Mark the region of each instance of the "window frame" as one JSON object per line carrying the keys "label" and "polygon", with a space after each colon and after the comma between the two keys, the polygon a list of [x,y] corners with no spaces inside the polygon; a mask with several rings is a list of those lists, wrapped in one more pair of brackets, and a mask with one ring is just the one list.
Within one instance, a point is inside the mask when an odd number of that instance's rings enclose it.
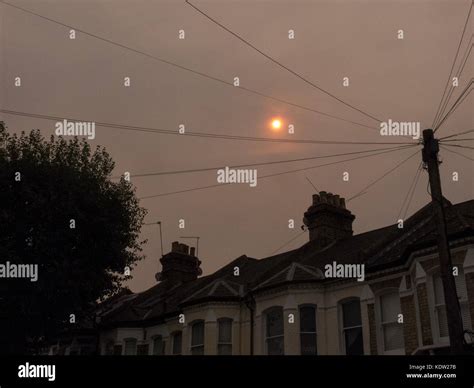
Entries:
{"label": "window frame", "polygon": [[[190,323],[190,333],[191,331],[189,347],[190,351],[190,355],[204,355],[205,345],[205,321],[201,319],[197,319],[199,320],[195,320]],[[194,327],[198,325],[202,325],[202,343],[196,344],[193,345],[194,334],[193,331]],[[202,349],[202,353],[196,354],[192,353],[197,349]]]}
{"label": "window frame", "polygon": [[[304,304],[298,305],[299,328],[299,332],[298,330],[299,335],[300,355],[304,355],[302,353],[302,335],[306,334],[307,335],[314,335],[315,337],[315,349],[316,351],[314,355],[318,355],[318,326],[317,321],[318,313],[317,304],[306,303]],[[301,309],[305,308],[309,308],[308,307],[313,309],[314,311],[315,331],[313,332],[305,332],[301,331],[301,321],[302,323],[301,314]]]}
{"label": "window frame", "polygon": [[[273,306],[268,308],[263,311],[264,321],[263,329],[264,331],[264,344],[265,354],[269,356],[268,347],[268,341],[280,338],[284,339],[283,340],[283,353],[277,355],[285,355],[285,351],[284,340],[285,336],[284,323],[284,315],[283,306],[277,306]],[[282,334],[273,336],[268,336],[268,315],[273,312],[278,310],[281,314],[282,322],[281,324],[282,328]]]}
{"label": "window frame", "polygon": [[435,284],[435,280],[438,276],[441,282],[442,288],[443,286],[442,279],[439,266],[437,269],[433,271],[430,275],[432,295],[432,302],[433,316],[432,325],[434,324],[435,328],[434,332],[436,333],[436,339],[441,343],[449,343],[449,333],[445,336],[441,335],[439,314],[439,310],[442,308],[446,311],[446,307],[444,297],[444,287],[443,290],[443,295],[442,293],[443,298],[442,303],[437,303],[436,299]]}
{"label": "window frame", "polygon": [[[155,356],[165,355],[165,341],[163,336],[159,334],[158,334],[151,337],[152,343],[152,345],[151,354]],[[157,354],[156,352],[155,354],[155,341],[157,340],[160,339],[161,341],[161,353]]]}
{"label": "window frame", "polygon": [[[347,355],[347,350],[345,336],[345,331],[353,329],[360,328],[362,336],[362,354],[359,355],[365,355],[364,337],[363,330],[363,326],[361,305],[361,301],[359,297],[353,296],[339,300],[338,305],[338,310],[339,332],[340,344],[341,354]],[[360,325],[352,326],[348,327],[344,327],[344,316],[343,305],[350,302],[359,302],[360,320]]]}
{"label": "window frame", "polygon": [[[449,332],[447,336],[441,336],[439,316],[438,310],[442,308],[446,309],[444,297],[444,288],[442,288],[443,296],[442,303],[436,303],[435,288],[435,278],[439,277],[442,285],[442,279],[440,266],[438,264],[429,271],[427,282],[427,288],[429,291],[428,304],[429,302],[430,319],[433,335],[433,340],[435,344],[445,345],[450,343]],[[458,297],[462,315],[463,309],[467,309],[469,318],[469,301],[467,291],[466,279],[463,264],[461,263],[454,263],[452,264],[458,268],[458,275],[454,276],[455,280],[456,291],[458,291],[459,284],[457,279],[461,276],[463,276],[464,280],[463,284],[465,288],[464,292],[465,296],[460,298],[458,292]],[[472,331],[473,325],[472,319],[469,319],[469,324],[468,329]],[[463,331],[464,329],[464,319],[463,321]]]}
{"label": "window frame", "polygon": [[[401,312],[401,301],[400,296],[399,289],[394,287],[389,287],[391,288],[386,288],[377,293],[376,298],[376,304],[375,309],[376,313],[375,317],[376,321],[377,336],[376,337],[377,347],[379,354],[390,355],[406,355],[405,344],[404,331],[402,326],[398,322],[398,318],[393,321],[383,321],[382,312],[382,298],[387,295],[393,294],[397,295],[398,299],[398,303],[399,315]],[[402,336],[403,346],[404,347],[390,350],[385,350],[385,336],[384,330],[385,326],[394,324],[397,324]]]}
{"label": "window frame", "polygon": [[[183,354],[183,334],[182,330],[176,330],[170,334],[171,342],[171,350],[170,354],[173,355],[178,356]],[[176,338],[179,334],[180,338],[181,345],[178,353],[175,353],[175,344]]]}
{"label": "window frame", "polygon": [[[231,351],[229,355],[233,355],[233,321],[235,321],[231,318],[226,317],[222,317],[218,319],[217,320],[217,355],[222,355],[219,350],[222,346],[230,346]],[[230,338],[230,342],[221,342],[220,339],[220,324],[224,322],[230,323],[230,332],[231,330]]]}

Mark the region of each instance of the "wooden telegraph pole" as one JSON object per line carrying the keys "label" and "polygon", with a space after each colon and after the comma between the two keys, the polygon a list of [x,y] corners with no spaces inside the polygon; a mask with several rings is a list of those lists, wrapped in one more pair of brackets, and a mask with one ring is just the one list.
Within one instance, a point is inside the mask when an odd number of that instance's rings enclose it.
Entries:
{"label": "wooden telegraph pole", "polygon": [[434,134],[432,129],[427,129],[423,131],[424,146],[422,153],[423,162],[428,170],[432,201],[436,213],[438,232],[438,248],[442,282],[443,286],[449,333],[451,350],[452,354],[461,354],[464,352],[463,339],[463,327],[462,320],[453,271],[451,256],[449,246],[445,213],[439,170],[439,162],[438,158],[439,146],[438,140],[434,138]]}

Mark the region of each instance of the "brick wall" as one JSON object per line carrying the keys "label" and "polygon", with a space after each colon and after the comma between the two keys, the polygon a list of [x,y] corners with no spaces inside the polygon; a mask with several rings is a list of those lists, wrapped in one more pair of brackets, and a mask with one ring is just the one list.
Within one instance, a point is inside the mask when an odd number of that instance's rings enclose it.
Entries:
{"label": "brick wall", "polygon": [[401,307],[401,311],[403,315],[403,328],[405,347],[405,351],[407,355],[411,354],[418,346],[418,333],[416,321],[416,313],[414,297],[413,295],[409,295],[400,298]]}
{"label": "brick wall", "polygon": [[417,290],[418,302],[420,318],[422,337],[422,345],[433,345],[433,335],[432,335],[430,319],[429,308],[427,293],[426,283],[421,283],[416,286]]}

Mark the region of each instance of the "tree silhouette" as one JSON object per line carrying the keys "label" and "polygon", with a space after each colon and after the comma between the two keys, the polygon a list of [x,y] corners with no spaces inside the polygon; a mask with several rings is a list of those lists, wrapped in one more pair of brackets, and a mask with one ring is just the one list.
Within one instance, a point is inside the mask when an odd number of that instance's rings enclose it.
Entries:
{"label": "tree silhouette", "polygon": [[89,314],[98,301],[117,293],[130,276],[125,274],[126,267],[132,269],[137,261],[143,258],[139,233],[146,211],[140,207],[132,185],[123,178],[118,182],[110,182],[110,176],[115,164],[104,148],[98,147],[94,152],[86,141],[75,138],[69,141],[52,136],[49,142],[36,130],[18,135],[8,133],[4,124],[0,121],[0,264],[38,264],[38,279],[34,282],[26,278],[0,278],[0,353],[25,353],[33,351],[44,341],[73,326],[69,317],[74,313],[76,323]]}

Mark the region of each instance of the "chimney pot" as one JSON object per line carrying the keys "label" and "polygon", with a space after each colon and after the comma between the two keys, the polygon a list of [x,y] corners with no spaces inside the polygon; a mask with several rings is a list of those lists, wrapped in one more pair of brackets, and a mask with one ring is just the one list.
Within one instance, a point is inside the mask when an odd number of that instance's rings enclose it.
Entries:
{"label": "chimney pot", "polygon": [[319,194],[313,194],[312,199],[313,197],[313,204],[315,205],[320,202],[320,198]]}
{"label": "chimney pot", "polygon": [[327,193],[326,191],[322,191],[321,190],[320,195],[321,202],[325,202],[323,203],[327,202]]}
{"label": "chimney pot", "polygon": [[178,241],[174,241],[173,243],[172,241],[172,247],[171,251],[174,252],[179,252],[180,248],[180,243]]}
{"label": "chimney pot", "polygon": [[184,254],[188,254],[189,253],[189,249],[188,245],[187,245],[183,243],[178,244],[180,245],[180,252]]}
{"label": "chimney pot", "polygon": [[341,197],[340,200],[340,206],[342,209],[346,209],[346,207],[345,198]]}
{"label": "chimney pot", "polygon": [[333,194],[329,192],[328,195],[328,203],[331,205],[335,206],[335,200]]}

